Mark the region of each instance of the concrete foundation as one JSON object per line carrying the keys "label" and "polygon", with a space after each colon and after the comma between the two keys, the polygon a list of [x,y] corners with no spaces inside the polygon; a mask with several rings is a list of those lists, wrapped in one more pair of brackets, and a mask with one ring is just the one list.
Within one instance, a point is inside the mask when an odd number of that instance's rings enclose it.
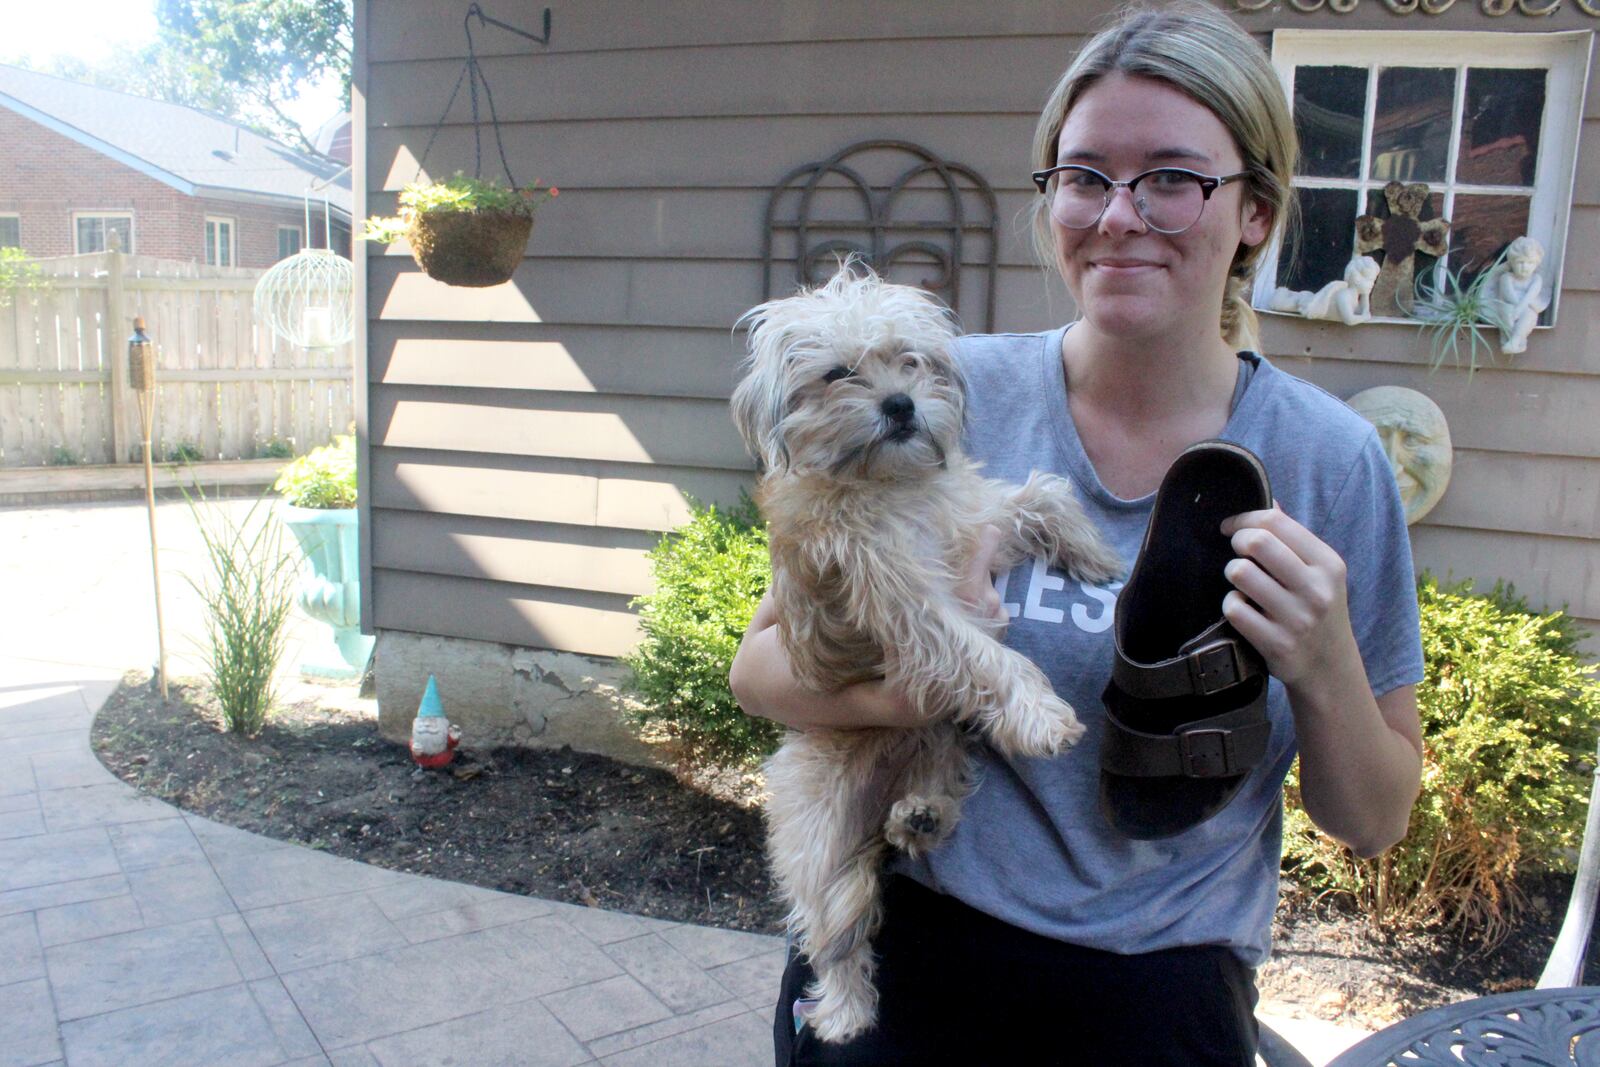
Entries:
{"label": "concrete foundation", "polygon": [[462,729],[464,747],[484,749],[505,745],[572,748],[651,766],[666,766],[666,760],[638,738],[623,714],[637,703],[624,691],[628,670],[620,661],[480,641],[380,630],[375,643],[375,669],[380,733],[390,740],[409,743],[412,723],[429,674],[434,675],[446,716]]}

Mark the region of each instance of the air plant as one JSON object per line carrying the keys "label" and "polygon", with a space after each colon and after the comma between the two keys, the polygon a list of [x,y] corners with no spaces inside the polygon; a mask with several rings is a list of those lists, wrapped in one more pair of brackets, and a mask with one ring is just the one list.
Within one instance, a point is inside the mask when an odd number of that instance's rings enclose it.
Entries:
{"label": "air plant", "polygon": [[1504,258],[1503,253],[1469,281],[1463,282],[1464,271],[1451,271],[1447,264],[1448,255],[1438,259],[1428,273],[1419,277],[1410,313],[1430,342],[1430,373],[1437,370],[1447,359],[1458,367],[1465,355],[1469,376],[1478,368],[1480,347],[1488,363],[1493,361],[1496,348],[1489,332],[1505,330],[1503,306],[1493,295],[1493,283]]}

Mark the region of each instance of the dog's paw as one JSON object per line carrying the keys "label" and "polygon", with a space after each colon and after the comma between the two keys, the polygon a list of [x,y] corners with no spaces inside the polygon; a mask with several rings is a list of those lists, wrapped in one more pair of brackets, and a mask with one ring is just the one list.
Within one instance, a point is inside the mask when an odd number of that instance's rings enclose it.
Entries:
{"label": "dog's paw", "polygon": [[869,994],[852,990],[836,995],[824,996],[813,1008],[807,1017],[807,1023],[822,1042],[832,1044],[848,1042],[863,1033],[874,1024],[876,1013],[875,998]]}
{"label": "dog's paw", "polygon": [[935,848],[946,838],[954,827],[958,812],[956,801],[949,796],[931,797],[907,795],[892,806],[885,825],[885,835],[890,844],[914,859],[922,854]]}
{"label": "dog's paw", "polygon": [[1017,703],[996,719],[988,731],[992,741],[1003,753],[1020,756],[1053,756],[1077,743],[1086,732],[1072,706],[1051,692],[1045,692],[1034,699]]}
{"label": "dog's paw", "polygon": [[1070,543],[1066,545],[1058,558],[1052,561],[1058,567],[1066,571],[1076,579],[1094,584],[1103,584],[1124,575],[1125,567],[1120,557],[1106,545],[1096,539],[1088,543]]}

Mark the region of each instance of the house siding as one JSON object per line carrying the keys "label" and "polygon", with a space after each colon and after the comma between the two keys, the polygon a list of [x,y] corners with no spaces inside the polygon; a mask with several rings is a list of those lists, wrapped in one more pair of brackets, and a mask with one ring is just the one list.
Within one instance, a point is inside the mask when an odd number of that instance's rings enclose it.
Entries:
{"label": "house siding", "polygon": [[[909,140],[982,173],[999,199],[995,329],[1042,330],[1074,315],[1061,283],[1036,268],[1018,215],[1031,201],[1029,146],[1038,105],[1106,6],[1081,0],[1062,4],[921,2],[678,3],[643,18],[644,4],[600,0],[558,13],[548,49],[490,28],[476,35],[513,176],[560,185],[563,196],[540,211],[526,259],[509,287],[453,290],[423,277],[401,247],[367,251],[366,464],[371,551],[365,554],[366,626],[607,655],[627,651],[639,634],[626,602],[644,582],[643,553],[660,532],[684,520],[687,498],[731,502],[752,475],[725,411],[740,356],[730,326],[762,293],[762,218],[771,186],[790,170],[866,138]],[[1600,239],[1600,93],[1588,93],[1558,326],[1537,332],[1524,357],[1471,375],[1448,368],[1431,375],[1415,328],[1383,324],[1354,328],[1263,315],[1263,348],[1279,365],[1344,397],[1374,384],[1402,384],[1428,392],[1449,417],[1456,451],[1455,481],[1441,505],[1412,531],[1418,566],[1458,578],[1511,581],[1534,601],[1600,621],[1600,583],[1594,575],[1600,508],[1600,361],[1586,342],[1600,307],[1600,266],[1585,251]],[[357,7],[364,117],[355,127],[368,212],[387,212],[417,166],[464,58],[458,8],[438,0],[372,0]],[[1594,30],[1600,23],[1572,7],[1547,18],[1491,17],[1466,2],[1440,16],[1398,17],[1373,1],[1350,15],[1280,11],[1237,16],[1266,43],[1273,27],[1489,31]],[[474,143],[466,103],[459,99],[433,141],[428,171],[472,170]],[[501,176],[492,138],[485,129],[484,173]]]}
{"label": "house siding", "polygon": [[[167,259],[205,261],[204,220],[208,215],[234,219],[238,266],[262,269],[278,261],[277,230],[281,224],[306,231],[303,206],[271,206],[218,198],[192,196],[8,109],[0,106],[0,142],[9,147],[0,156],[0,213],[18,214],[21,246],[31,256],[48,257],[76,254],[73,214],[80,212],[132,213],[134,252]],[[320,213],[312,219],[315,242],[324,243]],[[336,242],[342,226],[335,224]]]}

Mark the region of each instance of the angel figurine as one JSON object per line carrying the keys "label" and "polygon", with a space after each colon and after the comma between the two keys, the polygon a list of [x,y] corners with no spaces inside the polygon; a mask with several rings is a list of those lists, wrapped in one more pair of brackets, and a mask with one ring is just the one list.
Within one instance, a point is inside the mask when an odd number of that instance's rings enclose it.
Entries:
{"label": "angel figurine", "polygon": [[1498,303],[1501,335],[1501,351],[1506,354],[1519,354],[1526,351],[1528,338],[1542,313],[1549,307],[1550,299],[1537,272],[1544,256],[1544,250],[1537,240],[1527,235],[1513,241],[1507,250],[1504,262],[1495,268],[1488,289],[1490,298]]}
{"label": "angel figurine", "polygon": [[1276,288],[1268,305],[1271,310],[1295,313],[1309,319],[1337,320],[1349,325],[1367,321],[1371,318],[1370,294],[1381,269],[1374,258],[1364,255],[1353,258],[1347,266],[1342,279],[1330,282],[1315,292],[1293,290],[1283,287]]}

